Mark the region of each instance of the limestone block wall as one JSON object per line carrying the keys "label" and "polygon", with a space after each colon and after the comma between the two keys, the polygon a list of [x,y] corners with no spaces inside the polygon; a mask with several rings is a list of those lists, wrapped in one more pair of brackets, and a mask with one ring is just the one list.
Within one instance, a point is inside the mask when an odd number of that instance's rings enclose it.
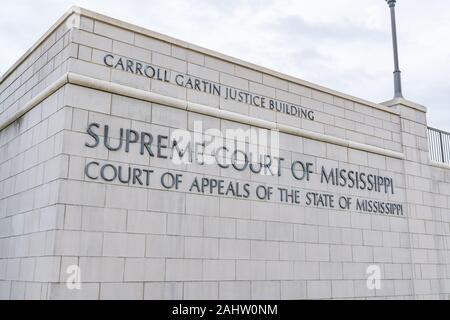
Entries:
{"label": "limestone block wall", "polygon": [[426,120],[425,112],[415,109],[413,105],[405,105],[404,103],[392,101],[388,105],[398,106],[400,113],[403,145],[406,191],[406,198],[408,205],[408,222],[410,238],[410,255],[403,258],[411,262],[410,270],[412,279],[412,287],[416,296],[422,298],[439,298],[448,299],[449,284],[449,253],[448,249],[449,239],[449,185],[449,166],[430,163],[428,152]]}
{"label": "limestone block wall", "polygon": [[[83,17],[83,22],[80,28],[71,30],[71,41],[79,47],[79,56],[69,58],[69,70],[76,73],[157,93],[234,112],[301,128],[308,130],[396,151],[401,151],[400,126],[398,113],[389,108],[341,94],[333,96],[332,91],[322,92],[319,86],[307,87],[305,82],[299,83],[277,77],[275,72],[265,73],[263,67],[253,71],[248,63],[244,66],[221,59],[222,55],[209,56],[209,50],[195,51],[196,47],[165,36],[166,41],[140,33],[138,28],[134,30],[121,28],[117,25],[111,25],[111,19],[107,22],[91,17]],[[262,108],[255,107],[196,90],[175,85],[173,78],[177,72],[200,79],[295,104],[314,110],[316,121],[311,121]],[[115,58],[131,59],[135,63],[149,64],[170,71],[171,83],[153,79],[118,68],[111,68],[105,65],[104,58],[106,54],[113,54]]]}
{"label": "limestone block wall", "polygon": [[[426,109],[408,101],[395,99],[382,106],[321,87],[75,7],[55,26],[56,34],[63,34],[64,58],[55,74],[57,84],[46,89],[53,82],[37,81],[43,95],[39,99],[14,102],[2,102],[0,126],[0,298],[5,299],[117,299],[312,299],[449,298],[449,224],[450,172],[446,166],[429,163],[426,133]],[[237,128],[267,133],[276,132],[279,138],[279,156],[284,158],[278,174],[268,176],[216,165],[179,164],[167,159],[175,150],[157,147],[157,137],[170,137],[181,128],[193,136],[200,121],[203,129],[218,129],[218,135]],[[177,85],[176,75],[205,81],[313,110],[314,120],[299,117],[227,99],[223,96]],[[321,182],[322,166],[392,178],[394,192],[378,192]],[[307,204],[307,192],[394,203],[402,207],[401,214],[375,214],[356,209],[355,204],[349,209]],[[249,187],[248,195],[208,193],[192,187],[192,181],[204,178]],[[121,59],[161,70],[167,81],[139,74],[125,63],[123,71],[104,62],[109,61]],[[106,177],[115,168],[138,170],[140,178],[126,182],[102,179],[100,168],[107,164]],[[14,70],[0,81],[3,96],[15,97],[20,80],[24,73]],[[151,133],[155,140],[148,151],[136,142],[125,145],[125,130]],[[294,179],[290,166],[295,160],[311,164],[310,181]],[[367,266],[377,265],[381,271],[381,288],[374,290],[367,287]],[[79,266],[81,288],[70,290],[67,285],[69,266]],[[160,178],[168,172],[183,178],[178,188],[166,188]],[[283,201],[278,188],[299,190],[300,203]],[[275,188],[274,197],[262,201],[253,191],[260,185]],[[12,112],[25,106],[30,110],[22,115]],[[66,20],[75,17],[79,24],[65,24]],[[152,170],[146,181],[143,170]],[[110,130],[105,142],[105,125]],[[106,146],[122,146],[114,151]]]}
{"label": "limestone block wall", "polygon": [[58,203],[59,179],[64,177],[67,170],[68,158],[61,153],[63,130],[66,121],[70,120],[67,110],[62,108],[63,88],[43,101],[18,120],[1,131],[0,140],[0,285],[0,298],[5,299],[40,299],[47,298],[48,282],[57,281],[60,267],[60,258],[53,255],[53,247],[56,236],[55,230],[63,227],[65,206]]}

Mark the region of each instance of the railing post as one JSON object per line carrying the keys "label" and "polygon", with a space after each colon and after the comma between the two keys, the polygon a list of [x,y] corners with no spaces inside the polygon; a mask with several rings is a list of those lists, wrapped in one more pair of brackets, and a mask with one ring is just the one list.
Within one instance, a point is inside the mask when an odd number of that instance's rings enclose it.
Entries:
{"label": "railing post", "polygon": [[441,150],[442,162],[445,163],[444,150],[442,139],[442,133],[443,132],[439,131],[440,148]]}

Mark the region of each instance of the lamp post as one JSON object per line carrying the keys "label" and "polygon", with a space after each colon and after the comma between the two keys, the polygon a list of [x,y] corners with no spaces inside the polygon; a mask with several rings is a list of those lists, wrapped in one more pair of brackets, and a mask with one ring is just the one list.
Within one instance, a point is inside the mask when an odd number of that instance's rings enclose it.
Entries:
{"label": "lamp post", "polygon": [[386,0],[386,1],[390,8],[391,21],[392,39],[393,43],[394,65],[394,73],[393,71],[394,77],[394,98],[403,98],[401,84],[401,72],[399,69],[398,53],[397,42],[396,25],[395,12],[395,8],[396,0]]}

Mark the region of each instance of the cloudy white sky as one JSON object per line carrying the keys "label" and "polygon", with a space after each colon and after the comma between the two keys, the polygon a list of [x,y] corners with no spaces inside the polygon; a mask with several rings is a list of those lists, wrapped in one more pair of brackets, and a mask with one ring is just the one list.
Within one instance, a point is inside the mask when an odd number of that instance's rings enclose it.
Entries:
{"label": "cloudy white sky", "polygon": [[[3,74],[71,5],[77,5],[211,49],[343,92],[375,102],[381,102],[391,99],[393,95],[393,68],[389,12],[385,0],[243,0],[239,1],[207,0],[16,0],[3,2],[0,14],[0,74]],[[397,14],[400,60],[404,97],[428,107],[428,124],[450,132],[450,1],[438,0],[397,0]]]}

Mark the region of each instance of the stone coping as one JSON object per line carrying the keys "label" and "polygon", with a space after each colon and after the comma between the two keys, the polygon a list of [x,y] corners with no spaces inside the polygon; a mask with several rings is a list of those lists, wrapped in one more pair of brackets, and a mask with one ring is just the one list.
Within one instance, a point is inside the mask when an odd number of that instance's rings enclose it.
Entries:
{"label": "stone coping", "polygon": [[450,164],[439,162],[434,161],[430,160],[430,165],[434,167],[450,170]]}
{"label": "stone coping", "polygon": [[76,13],[76,7],[73,7],[67,11],[64,15],[57,20],[47,32],[36,41],[33,46],[29,49],[0,77],[0,84],[2,84],[14,70],[20,66],[22,62],[23,62],[49,37],[52,33],[56,31],[57,28],[61,26],[61,24],[65,22],[67,18],[71,16],[72,14]]}
{"label": "stone coping", "polygon": [[402,98],[396,98],[382,103],[381,104],[388,107],[394,107],[398,105],[402,105],[422,112],[427,112],[427,108],[426,107],[406,99]]}
{"label": "stone coping", "polygon": [[260,66],[208,49],[159,33],[122,21],[79,7],[73,6],[18,60],[0,79],[0,84],[50,35],[69,17],[73,14],[90,18],[111,25],[150,37],[191,50],[213,57],[266,74],[325,93],[378,109],[389,113],[399,115],[398,108],[372,102],[337,91],[291,76]]}

